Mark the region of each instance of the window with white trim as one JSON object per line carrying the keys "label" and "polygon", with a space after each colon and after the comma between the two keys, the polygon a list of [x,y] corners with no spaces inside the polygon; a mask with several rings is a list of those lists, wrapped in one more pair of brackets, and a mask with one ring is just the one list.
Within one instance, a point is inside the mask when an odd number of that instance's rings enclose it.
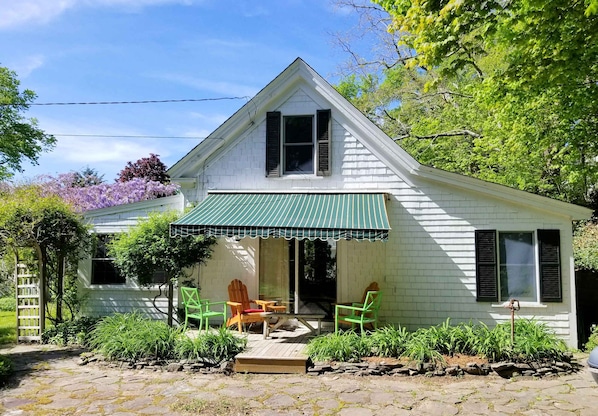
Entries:
{"label": "window with white trim", "polygon": [[532,232],[498,232],[499,269],[500,301],[506,301],[512,299],[516,299],[520,301],[537,301],[537,286],[536,261],[534,240],[534,236]]}
{"label": "window with white trim", "polygon": [[276,111],[266,113],[266,177],[280,177],[284,175],[302,174],[324,176],[330,176],[331,110],[317,110],[315,116],[311,114],[296,115],[290,114],[282,116],[281,112]]}
{"label": "window with white trim", "polygon": [[541,302],[562,302],[562,292],[560,248],[560,230],[546,230],[540,229],[535,232],[531,231],[516,232],[489,230],[476,230],[475,234],[476,266],[476,297],[477,301],[504,302],[514,298],[520,301]]}
{"label": "window with white trim", "polygon": [[[107,246],[114,237],[114,234],[96,234],[94,253],[92,260],[91,284],[95,285],[104,284],[116,284],[121,285],[126,283],[126,279],[119,271],[114,264],[114,258],[109,257]],[[164,270],[156,270],[152,276],[151,283],[156,284],[166,283],[167,277]]]}
{"label": "window with white trim", "polygon": [[313,115],[301,116],[283,116],[283,170],[284,174],[314,174],[314,136]]}
{"label": "window with white trim", "polygon": [[108,251],[107,246],[113,237],[113,234],[96,234],[94,254],[92,258],[92,263],[91,284],[125,284],[126,282],[125,278],[118,271],[113,262],[113,258],[108,257]]}

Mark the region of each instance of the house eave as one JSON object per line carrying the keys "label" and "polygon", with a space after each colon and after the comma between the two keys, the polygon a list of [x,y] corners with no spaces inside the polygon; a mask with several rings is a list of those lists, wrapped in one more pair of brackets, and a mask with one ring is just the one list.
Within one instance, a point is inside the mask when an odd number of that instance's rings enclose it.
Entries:
{"label": "house eave", "polygon": [[567,217],[572,221],[589,219],[593,211],[588,208],[531,193],[513,188],[503,185],[489,182],[459,174],[445,171],[428,166],[420,165],[418,169],[414,170],[412,173],[420,178],[457,187],[466,190],[486,195],[487,196],[504,200],[519,205],[523,205],[547,212]]}

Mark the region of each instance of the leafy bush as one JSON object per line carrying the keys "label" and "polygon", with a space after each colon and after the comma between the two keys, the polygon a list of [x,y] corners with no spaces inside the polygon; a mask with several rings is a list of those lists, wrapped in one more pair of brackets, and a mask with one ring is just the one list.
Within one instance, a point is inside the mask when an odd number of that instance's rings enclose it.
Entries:
{"label": "leafy bush", "polygon": [[[563,340],[559,339],[554,332],[543,323],[532,320],[524,319],[520,319],[515,322],[515,341],[513,347],[513,352],[510,358],[519,361],[523,361],[547,359],[563,360],[567,349],[566,345]],[[505,324],[501,324],[498,326],[506,326],[510,329],[510,323]]]}
{"label": "leafy bush", "polygon": [[13,366],[12,362],[8,357],[0,355],[0,384],[7,380],[9,375],[13,374]]}
{"label": "leafy bush", "polygon": [[0,298],[0,311],[7,312],[17,311],[16,310],[16,299],[13,297],[7,297],[3,298]]}
{"label": "leafy bush", "polygon": [[[451,356],[456,354],[477,355],[492,361],[511,360],[521,362],[546,359],[563,360],[567,351],[565,343],[554,334],[545,324],[526,319],[518,319],[515,323],[515,342],[511,344],[511,330],[510,323],[502,323],[491,329],[483,322],[476,325],[471,323],[452,326],[448,318],[443,324],[427,328],[421,328],[410,334],[403,328],[384,327],[372,333],[358,335],[353,332],[326,335],[314,338],[307,346],[308,355],[314,360],[356,361],[365,356],[374,355],[389,357],[404,357],[420,363],[430,362],[435,363],[443,362],[445,355]],[[598,343],[598,330],[595,330],[593,340]]]}
{"label": "leafy bush", "polygon": [[211,332],[200,332],[196,338],[191,338],[183,335],[176,344],[176,355],[181,359],[190,359],[216,363],[233,358],[237,354],[244,350],[247,343],[247,339],[238,337],[224,327],[221,327],[217,333]]}
{"label": "leafy bush", "polygon": [[336,361],[351,362],[360,361],[362,357],[372,355],[372,349],[371,338],[366,334],[360,335],[352,331],[342,333],[334,333],[316,337],[307,346],[307,353],[313,361]]}
{"label": "leafy bush", "polygon": [[115,314],[102,319],[91,333],[90,346],[106,358],[116,360],[135,360],[143,358],[156,359],[168,359],[175,358],[175,351],[177,340],[181,334],[180,330],[171,328],[164,322],[151,320],[138,313],[130,313],[126,314]]}
{"label": "leafy bush", "polygon": [[485,323],[481,323],[474,328],[475,336],[472,341],[472,355],[478,355],[494,362],[499,361],[510,356],[511,350],[511,346],[510,327],[499,325],[493,329],[490,329]]}
{"label": "leafy bush", "polygon": [[53,327],[48,328],[42,335],[42,343],[51,344],[62,346],[72,345],[89,346],[90,340],[90,336],[95,326],[101,318],[82,317],[77,319],[61,323]]}
{"label": "leafy bush", "polygon": [[379,356],[388,357],[400,357],[405,350],[407,341],[409,340],[410,334],[405,328],[401,327],[396,328],[391,326],[385,326],[371,333],[370,338],[373,353]]}
{"label": "leafy bush", "polygon": [[591,333],[587,342],[584,347],[586,352],[591,352],[594,348],[598,347],[598,326],[594,325],[592,325],[591,329]]}
{"label": "leafy bush", "polygon": [[433,328],[421,328],[414,332],[408,340],[406,344],[403,356],[420,363],[429,362],[435,363],[444,361],[442,355],[438,349],[436,349],[438,342],[437,335]]}

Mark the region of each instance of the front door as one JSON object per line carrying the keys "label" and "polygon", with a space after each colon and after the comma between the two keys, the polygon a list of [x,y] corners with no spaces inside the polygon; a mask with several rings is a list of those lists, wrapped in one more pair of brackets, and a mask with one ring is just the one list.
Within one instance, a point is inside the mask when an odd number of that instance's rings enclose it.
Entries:
{"label": "front door", "polygon": [[260,285],[260,299],[276,300],[281,304],[286,305],[289,312],[300,313],[324,313],[328,319],[333,317],[333,305],[336,301],[336,242],[332,240],[328,241],[292,240],[288,241],[283,239],[270,238],[260,240],[260,259],[259,263]]}

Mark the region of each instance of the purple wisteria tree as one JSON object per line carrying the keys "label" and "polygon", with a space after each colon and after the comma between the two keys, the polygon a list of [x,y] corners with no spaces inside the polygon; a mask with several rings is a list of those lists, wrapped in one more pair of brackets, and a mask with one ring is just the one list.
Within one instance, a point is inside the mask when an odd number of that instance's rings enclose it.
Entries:
{"label": "purple wisteria tree", "polygon": [[73,185],[78,177],[76,172],[62,173],[55,177],[47,175],[39,176],[36,180],[42,188],[44,195],[58,195],[72,206],[76,212],[81,213],[92,210],[159,198],[176,194],[179,188],[178,184],[166,184],[141,178],[134,178],[125,182],[104,183],[82,187]]}

